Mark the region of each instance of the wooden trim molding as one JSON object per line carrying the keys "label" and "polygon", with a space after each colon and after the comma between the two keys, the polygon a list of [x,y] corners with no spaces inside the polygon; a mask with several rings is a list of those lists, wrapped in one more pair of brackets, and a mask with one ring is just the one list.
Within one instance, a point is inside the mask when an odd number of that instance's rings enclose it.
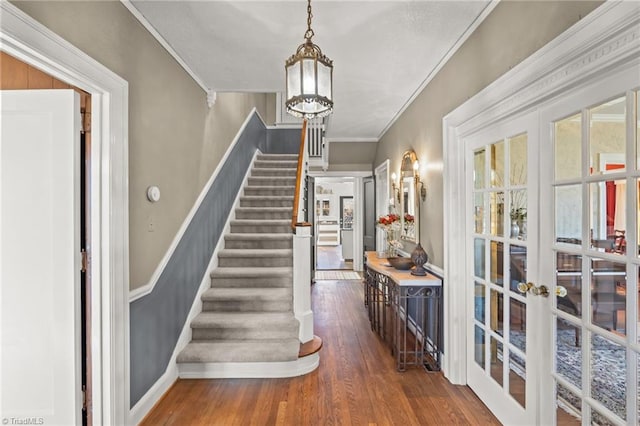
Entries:
{"label": "wooden trim molding", "polygon": [[92,342],[93,424],[128,424],[129,406],[129,305],[127,296],[129,287],[128,171],[128,83],[117,75],[8,2],[0,2],[0,49],[18,59],[49,74],[58,80],[79,88],[91,95],[92,159],[91,182],[91,228],[93,250],[91,274],[93,289],[91,293],[91,308],[95,319],[91,326]]}

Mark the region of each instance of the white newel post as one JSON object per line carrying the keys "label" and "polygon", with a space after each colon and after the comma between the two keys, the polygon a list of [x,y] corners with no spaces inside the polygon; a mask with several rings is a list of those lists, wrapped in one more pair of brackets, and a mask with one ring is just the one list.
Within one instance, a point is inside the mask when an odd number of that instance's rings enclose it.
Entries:
{"label": "white newel post", "polygon": [[311,226],[296,226],[293,238],[293,298],[294,314],[300,323],[299,338],[303,344],[313,339],[314,334],[313,329],[313,313],[311,309],[311,266],[310,262],[311,256]]}

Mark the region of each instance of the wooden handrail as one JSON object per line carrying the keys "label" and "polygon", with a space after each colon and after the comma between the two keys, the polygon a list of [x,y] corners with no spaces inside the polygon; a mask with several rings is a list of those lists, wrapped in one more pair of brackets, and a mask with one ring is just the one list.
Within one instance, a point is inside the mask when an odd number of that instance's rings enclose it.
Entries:
{"label": "wooden handrail", "polygon": [[298,214],[300,199],[300,190],[302,183],[302,175],[304,164],[303,165],[304,160],[305,146],[307,131],[307,120],[304,118],[301,134],[301,140],[300,144],[297,168],[295,190],[292,216],[291,227],[295,230],[296,226],[311,226],[311,224],[307,222],[298,222]]}

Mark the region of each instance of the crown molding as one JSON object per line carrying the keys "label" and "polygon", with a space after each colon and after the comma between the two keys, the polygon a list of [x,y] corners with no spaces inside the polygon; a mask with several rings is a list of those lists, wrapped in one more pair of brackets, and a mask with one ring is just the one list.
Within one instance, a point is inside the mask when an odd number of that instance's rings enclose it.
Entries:
{"label": "crown molding", "polygon": [[379,140],[383,138],[386,133],[395,123],[404,112],[423,91],[426,87],[439,72],[473,33],[494,9],[501,0],[492,0],[483,10],[479,16],[474,20],[451,48],[435,67],[427,76],[420,85],[408,99],[401,108],[394,116],[381,132],[377,139]]}
{"label": "crown molding", "polygon": [[359,143],[363,142],[365,143],[369,143],[373,142],[376,143],[380,140],[377,138],[359,137],[343,138],[337,137],[339,138],[325,138],[326,142],[333,143]]}
{"label": "crown molding", "polygon": [[[130,0],[119,0],[129,11],[161,45],[191,77],[207,94],[207,102],[210,108],[215,104],[215,94],[191,68],[187,64],[165,39],[160,34],[155,28],[133,4]],[[213,93],[213,103],[210,99],[210,93]]]}
{"label": "crown molding", "polygon": [[458,127],[457,131],[462,135],[475,132],[505,118],[525,111],[532,106],[551,101],[561,93],[578,85],[596,75],[604,76],[607,72],[623,62],[629,67],[640,61],[640,2],[606,2],[555,39],[523,61],[502,77],[492,83],[468,101],[447,115],[444,120],[447,126]]}

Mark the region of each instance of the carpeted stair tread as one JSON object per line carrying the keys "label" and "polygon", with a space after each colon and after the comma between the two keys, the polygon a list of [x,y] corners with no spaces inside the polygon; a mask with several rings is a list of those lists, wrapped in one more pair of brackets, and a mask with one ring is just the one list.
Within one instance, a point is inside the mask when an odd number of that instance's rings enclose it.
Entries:
{"label": "carpeted stair tread", "polygon": [[232,301],[246,299],[257,299],[271,301],[285,299],[289,299],[292,297],[292,293],[291,289],[283,288],[211,288],[202,293],[202,301],[217,301],[221,300]]}
{"label": "carpeted stair tread", "polygon": [[297,168],[297,160],[275,160],[269,159],[259,160],[257,159],[254,164],[255,167],[260,168]]}
{"label": "carpeted stair tread", "polygon": [[224,249],[218,253],[219,267],[243,267],[247,268],[264,267],[293,266],[293,254],[292,249]]}
{"label": "carpeted stair tread", "polygon": [[219,252],[218,257],[257,257],[261,258],[284,257],[289,257],[293,255],[292,249],[224,249]]}
{"label": "carpeted stair tread", "polygon": [[260,326],[264,327],[277,326],[289,327],[292,318],[295,319],[292,312],[285,312],[267,313],[261,312],[257,313],[253,312],[200,312],[191,323],[193,328],[214,328],[222,325],[226,325],[243,328],[254,326]]}
{"label": "carpeted stair tread", "polygon": [[235,209],[236,219],[281,219],[290,218],[292,214],[292,207],[239,207]]}
{"label": "carpeted stair tread", "polygon": [[259,154],[243,189],[233,218],[229,221],[230,231],[224,235],[224,248],[218,252],[218,266],[210,272],[211,287],[201,295],[202,310],[191,322],[192,340],[178,356],[178,363],[223,363],[295,361],[298,357],[299,345],[298,333],[300,325],[293,313],[293,239],[291,225],[291,216],[294,197],[298,155]]}
{"label": "carpeted stair tread", "polygon": [[254,286],[245,288],[221,287],[215,287],[208,290],[201,297],[203,304],[202,312],[209,312],[290,312],[292,304],[292,289],[289,287],[259,287]]}
{"label": "carpeted stair tread", "polygon": [[211,272],[210,276],[214,278],[218,277],[223,278],[229,277],[230,278],[236,278],[240,277],[245,278],[276,277],[293,277],[293,267],[258,267],[249,269],[240,267],[218,267]]}
{"label": "carpeted stair tread", "polygon": [[295,192],[295,187],[285,186],[248,186],[244,188],[244,195],[253,195],[260,196],[264,195],[275,196],[288,196]]}
{"label": "carpeted stair tread", "polygon": [[225,235],[225,240],[231,241],[236,240],[273,240],[292,240],[292,235],[283,233],[231,233]]}
{"label": "carpeted stair tread", "polygon": [[283,212],[287,212],[291,213],[292,209],[289,207],[239,207],[234,211],[239,212],[262,212],[266,211]]}
{"label": "carpeted stair tread", "polygon": [[251,196],[245,195],[240,197],[241,202],[244,198],[244,200],[276,200],[293,201],[294,198],[293,195],[289,196],[278,195],[276,196],[263,195],[257,196]]}
{"label": "carpeted stair tread", "polygon": [[285,219],[262,219],[264,220],[256,219],[237,219],[229,221],[231,225],[261,225],[265,226],[274,225],[287,225],[291,224],[291,220]]}
{"label": "carpeted stair tread", "polygon": [[293,237],[292,233],[232,233],[225,235],[225,248],[234,249],[240,249],[244,250],[249,249],[291,249],[293,244],[292,237]]}
{"label": "carpeted stair tread", "polygon": [[254,196],[244,195],[240,197],[240,207],[284,207],[293,208],[293,196]]}
{"label": "carpeted stair tread", "polygon": [[251,172],[251,177],[266,176],[280,176],[295,177],[297,172],[297,168],[253,168]]}
{"label": "carpeted stair tread", "polygon": [[265,153],[261,154],[258,154],[256,160],[281,161],[297,161],[298,159],[298,154],[272,154]]}
{"label": "carpeted stair tread", "polygon": [[296,177],[294,176],[250,176],[248,179],[248,186],[290,186],[295,185]]}
{"label": "carpeted stair tread", "polygon": [[183,351],[178,355],[177,363],[206,363],[229,362],[279,362],[296,360],[299,348],[299,340],[296,338],[280,339],[230,340],[193,341],[187,345]]}
{"label": "carpeted stair tread", "polygon": [[295,186],[287,185],[268,185],[250,186],[250,185],[245,187],[245,192],[247,189],[259,191],[258,190],[267,192],[271,190],[289,190],[292,195],[295,191]]}

